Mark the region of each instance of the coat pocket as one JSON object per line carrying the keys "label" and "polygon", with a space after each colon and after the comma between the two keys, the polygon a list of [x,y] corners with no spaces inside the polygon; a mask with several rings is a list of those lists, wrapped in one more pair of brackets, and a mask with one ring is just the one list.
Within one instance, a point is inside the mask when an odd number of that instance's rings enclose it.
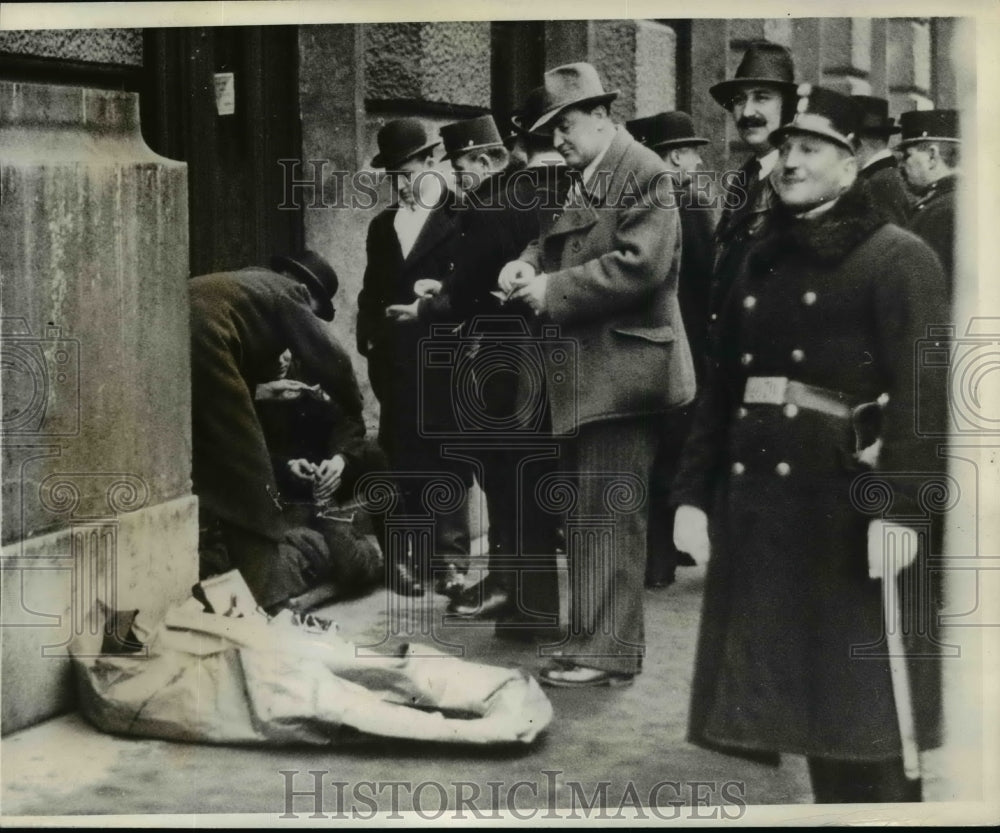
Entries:
{"label": "coat pocket", "polygon": [[619,335],[629,337],[636,338],[655,343],[663,344],[675,341],[676,337],[673,327],[669,325],[662,325],[654,327],[641,327],[637,326],[627,327],[612,327],[612,331]]}

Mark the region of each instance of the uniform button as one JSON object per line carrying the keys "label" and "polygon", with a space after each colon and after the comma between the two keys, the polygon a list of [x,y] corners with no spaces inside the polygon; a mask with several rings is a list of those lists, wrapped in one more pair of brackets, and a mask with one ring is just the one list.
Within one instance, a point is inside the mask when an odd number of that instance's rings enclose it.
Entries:
{"label": "uniform button", "polygon": [[777,464],[775,468],[775,472],[780,476],[784,477],[789,475],[791,470],[790,465],[786,462],[782,461]]}
{"label": "uniform button", "polygon": [[801,363],[805,358],[805,354],[803,350],[796,348],[791,353],[791,360],[797,363]]}
{"label": "uniform button", "polygon": [[749,353],[743,353],[740,358],[741,365],[748,366],[753,362],[753,355]]}
{"label": "uniform button", "polygon": [[745,470],[745,466],[740,462],[734,462],[732,465],[731,470],[734,475],[741,475]]}
{"label": "uniform button", "polygon": [[715,313],[712,313],[710,317],[711,322],[712,321],[716,321],[718,317],[719,316]]}
{"label": "uniform button", "polygon": [[743,307],[748,310],[752,309],[756,306],[757,300],[754,296],[746,296],[743,301]]}
{"label": "uniform button", "polygon": [[744,407],[739,407],[736,413],[737,417],[741,419],[746,417],[748,413],[747,409]]}
{"label": "uniform button", "polygon": [[798,415],[799,409],[797,405],[791,403],[787,403],[783,408],[783,412],[786,417],[793,418]]}
{"label": "uniform button", "polygon": [[810,306],[816,303],[817,298],[817,294],[812,291],[808,291],[802,296],[802,300],[805,305]]}

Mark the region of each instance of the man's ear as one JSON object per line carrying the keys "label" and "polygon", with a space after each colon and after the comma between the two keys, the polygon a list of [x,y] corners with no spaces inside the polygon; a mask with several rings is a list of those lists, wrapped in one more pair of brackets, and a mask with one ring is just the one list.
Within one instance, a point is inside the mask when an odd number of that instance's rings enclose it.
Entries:
{"label": "man's ear", "polygon": [[671,148],[668,153],[668,157],[670,164],[676,168],[680,168],[681,162],[681,153],[679,148]]}
{"label": "man's ear", "polygon": [[937,167],[941,162],[941,157],[939,145],[931,143],[926,146],[926,151],[928,155],[929,163],[932,169]]}

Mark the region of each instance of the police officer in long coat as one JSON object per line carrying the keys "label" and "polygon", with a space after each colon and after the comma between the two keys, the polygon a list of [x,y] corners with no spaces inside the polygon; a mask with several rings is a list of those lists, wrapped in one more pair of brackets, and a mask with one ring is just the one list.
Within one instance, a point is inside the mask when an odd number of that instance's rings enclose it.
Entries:
{"label": "police officer in long coat", "polygon": [[[942,468],[933,445],[915,434],[914,413],[938,414],[945,396],[929,379],[915,386],[914,354],[929,325],[946,320],[944,280],[937,260],[923,241],[882,219],[863,184],[856,183],[855,136],[858,113],[847,96],[801,84],[797,116],[772,135],[781,155],[772,179],[779,199],[767,237],[753,250],[724,307],[718,361],[701,396],[675,485],[677,547],[708,554],[710,517],[710,556],[688,732],[692,742],[737,754],[775,760],[780,752],[807,755],[817,802],[919,800],[919,781],[905,776],[902,759],[910,713],[899,711],[885,643],[882,572],[881,543],[886,533],[912,537],[912,530],[889,521],[926,513],[917,496]],[[916,741],[923,749],[939,744],[939,667],[930,644],[919,645],[907,642]],[[930,578],[923,554],[906,568],[910,587],[928,591]],[[885,517],[875,517],[869,489],[883,490],[892,500]],[[905,601],[904,614],[935,619],[913,601]]]}

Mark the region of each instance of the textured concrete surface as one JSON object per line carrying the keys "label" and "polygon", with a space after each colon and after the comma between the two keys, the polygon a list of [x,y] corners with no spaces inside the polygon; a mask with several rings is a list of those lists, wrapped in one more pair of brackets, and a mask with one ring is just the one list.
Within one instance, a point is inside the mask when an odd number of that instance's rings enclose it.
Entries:
{"label": "textured concrete surface", "polygon": [[365,25],[366,98],[370,100],[414,100],[488,108],[490,104],[490,24],[486,22],[437,22],[433,23],[406,23]]}
{"label": "textured concrete surface", "polygon": [[34,56],[100,63],[141,66],[143,61],[142,29],[108,29],[74,30],[0,31],[0,51]]}
{"label": "textured concrete surface", "polygon": [[197,500],[190,496],[144,508],[135,508],[101,522],[89,520],[74,524],[69,529],[9,545],[2,551],[2,591],[3,625],[0,629],[4,673],[2,678],[2,728],[7,733],[74,706],[74,688],[65,646],[84,630],[83,618],[98,600],[112,608],[149,610],[152,616],[161,616],[170,602],[185,598],[198,578],[195,554],[197,547]]}
{"label": "textured concrete surface", "polygon": [[0,272],[3,276],[3,528],[4,626],[4,644],[3,731],[9,731],[66,707],[71,697],[60,652],[47,657],[40,648],[60,645],[71,619],[75,628],[96,597],[109,602],[118,591],[133,604],[154,608],[186,596],[197,569],[197,517],[190,491],[190,399],[187,279],[188,273],[187,165],[154,155],[140,137],[137,94],[0,81],[0,144],[3,148]]}

